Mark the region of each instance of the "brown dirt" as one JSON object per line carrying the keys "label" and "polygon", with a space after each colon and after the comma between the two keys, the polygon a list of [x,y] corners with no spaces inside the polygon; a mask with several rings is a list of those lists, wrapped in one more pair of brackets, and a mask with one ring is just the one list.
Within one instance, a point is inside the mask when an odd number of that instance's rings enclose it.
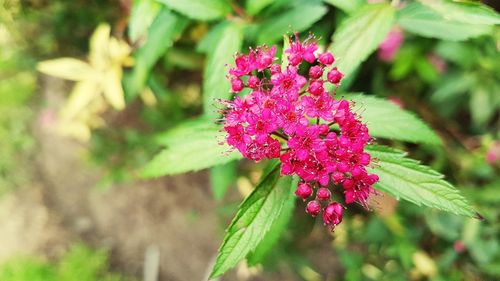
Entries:
{"label": "brown dirt", "polygon": [[[40,254],[50,257],[57,257],[70,245],[76,241],[83,241],[97,247],[107,247],[111,250],[113,267],[125,273],[141,277],[145,254],[148,248],[153,247],[158,249],[160,254],[160,280],[203,280],[206,274],[220,241],[217,225],[217,218],[213,212],[215,205],[206,186],[207,178],[206,173],[166,178],[161,180],[133,183],[102,190],[95,188],[101,173],[84,164],[85,149],[82,145],[56,135],[52,126],[35,124],[34,131],[38,144],[35,160],[35,178],[38,183],[10,194],[0,200],[0,261],[16,255]],[[68,91],[67,85],[57,79],[43,78],[41,92],[45,105],[43,111],[56,112],[63,100],[63,93]]]}

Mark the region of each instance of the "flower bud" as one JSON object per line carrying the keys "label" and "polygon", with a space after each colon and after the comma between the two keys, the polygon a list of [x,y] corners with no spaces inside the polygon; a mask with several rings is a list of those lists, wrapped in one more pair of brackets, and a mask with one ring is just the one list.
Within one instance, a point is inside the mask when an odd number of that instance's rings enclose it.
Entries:
{"label": "flower bud", "polygon": [[338,84],[341,80],[343,76],[343,75],[335,66],[329,73],[328,71],[327,77],[328,81],[334,84]]}
{"label": "flower bud", "polygon": [[290,65],[295,66],[296,66],[301,63],[302,59],[300,55],[296,54],[293,54],[289,55],[289,61]]}
{"label": "flower bud", "polygon": [[326,207],[325,208],[323,214],[323,221],[325,225],[331,225],[335,226],[341,223],[342,221],[343,210],[343,206],[340,203],[334,202],[330,204]]}
{"label": "flower bud", "polygon": [[231,84],[232,90],[234,93],[237,93],[241,91],[244,87],[244,85],[241,79],[237,78],[235,78],[231,80]]}
{"label": "flower bud", "polygon": [[270,66],[270,71],[271,75],[278,73],[281,73],[281,66],[277,64],[274,64]]}
{"label": "flower bud", "polygon": [[323,83],[322,81],[317,81],[319,80],[311,82],[308,88],[308,90],[311,94],[316,96],[320,95],[324,92]]}
{"label": "flower bud", "polygon": [[326,188],[323,187],[318,189],[316,195],[317,199],[325,201],[330,199],[331,195],[330,190],[327,188]]}
{"label": "flower bud", "polygon": [[334,62],[334,58],[332,54],[329,52],[325,52],[327,53],[320,54],[318,58],[318,61],[323,64],[326,65],[330,65]]}
{"label": "flower bud", "polygon": [[317,66],[312,66],[309,70],[309,74],[310,78],[315,79],[316,79],[320,78],[323,74],[323,70],[320,66],[316,65]]}
{"label": "flower bud", "polygon": [[321,206],[319,202],[315,200],[313,200],[308,203],[306,207],[306,212],[313,216],[313,217],[317,216],[320,212],[321,210]]}
{"label": "flower bud", "polygon": [[258,87],[260,81],[258,77],[254,76],[250,76],[248,79],[248,87],[254,89]]}
{"label": "flower bud", "polygon": [[313,192],[312,187],[308,184],[304,182],[305,183],[299,183],[295,192],[295,195],[305,200],[306,199],[311,196],[312,192]]}

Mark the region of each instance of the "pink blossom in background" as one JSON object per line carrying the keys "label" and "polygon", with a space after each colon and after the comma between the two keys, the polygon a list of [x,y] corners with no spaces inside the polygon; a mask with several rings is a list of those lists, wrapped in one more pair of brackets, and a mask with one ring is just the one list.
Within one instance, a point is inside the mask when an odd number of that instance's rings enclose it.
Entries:
{"label": "pink blossom in background", "polygon": [[393,61],[404,40],[404,33],[399,27],[395,27],[389,32],[383,42],[380,44],[378,52],[378,58],[383,61],[388,62]]}
{"label": "pink blossom in background", "polygon": [[453,245],[454,249],[457,253],[461,253],[465,251],[466,249],[466,245],[460,240],[456,240]]}
{"label": "pink blossom in background", "polygon": [[490,146],[486,154],[486,160],[490,165],[494,165],[498,163],[500,160],[500,141],[494,141]]}
{"label": "pink blossom in background", "polygon": [[43,109],[40,113],[38,117],[38,122],[41,127],[45,129],[47,129],[53,126],[54,126],[57,121],[57,116],[55,112],[51,110],[47,109]]}
{"label": "pink blossom in background", "polygon": [[406,108],[404,103],[401,99],[400,97],[396,96],[390,96],[389,95],[388,100],[402,109]]}
{"label": "pink blossom in background", "polygon": [[427,55],[427,57],[428,61],[433,65],[436,71],[440,74],[445,73],[447,68],[446,62],[439,56],[438,55],[434,53],[431,53]]}

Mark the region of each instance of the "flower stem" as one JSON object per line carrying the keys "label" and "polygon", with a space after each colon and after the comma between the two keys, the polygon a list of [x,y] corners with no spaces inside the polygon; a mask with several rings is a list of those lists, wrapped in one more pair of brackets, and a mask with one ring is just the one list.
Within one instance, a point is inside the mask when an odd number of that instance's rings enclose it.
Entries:
{"label": "flower stem", "polygon": [[272,133],[272,135],[276,136],[286,141],[288,141],[288,137],[287,136],[280,133],[276,131]]}

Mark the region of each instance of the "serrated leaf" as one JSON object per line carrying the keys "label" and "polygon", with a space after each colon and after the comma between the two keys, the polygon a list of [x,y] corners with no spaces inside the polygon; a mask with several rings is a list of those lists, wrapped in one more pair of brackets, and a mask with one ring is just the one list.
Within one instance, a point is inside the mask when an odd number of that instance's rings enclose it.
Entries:
{"label": "serrated leaf", "polygon": [[173,13],[166,8],[162,8],[148,29],[146,42],[144,44],[136,53],[136,63],[130,77],[126,88],[130,98],[135,96],[141,91],[142,91],[146,83],[150,72],[155,64],[179,36],[180,36],[187,25],[188,20]]}
{"label": "serrated leaf", "polygon": [[226,231],[226,235],[209,278],[214,278],[223,274],[228,270],[237,265],[238,262],[245,258],[250,251],[254,250],[272,226],[279,216],[289,198],[292,177],[280,177],[277,165],[270,173],[266,174],[260,183],[244,201],[241,205],[234,219]]}
{"label": "serrated leaf", "polygon": [[227,1],[221,0],[157,0],[164,4],[171,9],[193,19],[206,21],[213,20],[224,17],[231,12],[231,8]]}
{"label": "serrated leaf", "polygon": [[228,163],[211,168],[210,173],[210,180],[211,188],[213,195],[216,200],[221,200],[224,196],[231,185],[236,181],[237,173],[237,165],[236,160]]}
{"label": "serrated leaf", "polygon": [[491,31],[491,27],[487,25],[477,24],[469,24],[453,20],[446,19],[435,11],[430,8],[415,2],[410,4],[398,12],[398,24],[407,31],[421,36],[446,40],[460,41],[486,34]]}
{"label": "serrated leaf", "polygon": [[446,19],[469,24],[482,24],[491,25],[500,24],[500,15],[496,11],[485,5],[479,2],[475,3],[454,2],[442,0],[419,0],[421,3],[437,12]]}
{"label": "serrated leaf", "polygon": [[441,144],[440,138],[422,121],[413,114],[400,108],[400,107],[387,100],[371,96],[359,94],[347,94],[342,95],[344,99],[351,100],[356,103],[356,107],[355,111],[359,113],[363,122],[367,124],[369,131],[372,136],[416,143],[437,144]]}
{"label": "serrated leaf", "polygon": [[218,99],[228,100],[231,97],[230,84],[226,77],[228,69],[228,65],[233,64],[234,54],[240,50],[243,40],[243,34],[240,26],[232,22],[225,22],[223,31],[221,33],[216,45],[208,57],[204,72],[203,95],[203,103],[205,115],[215,120],[219,115],[215,106],[214,106]]}
{"label": "serrated leaf", "polygon": [[395,11],[391,5],[383,4],[377,4],[367,5],[356,12],[339,26],[332,37],[332,51],[336,59],[335,65],[347,76],[353,72],[362,62],[368,58],[371,53],[377,49],[380,44],[385,38],[393,24]]}
{"label": "serrated leaf", "polygon": [[250,253],[247,258],[248,265],[253,266],[263,261],[279,240],[285,231],[292,216],[295,208],[295,201],[296,197],[294,193],[296,189],[299,179],[295,176],[291,182],[291,187],[289,193],[282,211],[279,216],[273,224],[268,232],[262,240],[258,245],[255,250]]}
{"label": "serrated leaf", "polygon": [[281,39],[283,34],[290,32],[301,32],[308,29],[312,25],[323,17],[327,13],[327,9],[324,5],[308,3],[308,4],[296,5],[290,10],[278,15],[270,17],[269,19],[261,23],[258,32],[257,42],[260,44],[271,44]]}
{"label": "serrated leaf", "polygon": [[443,179],[443,175],[426,166],[420,164],[420,162],[406,157],[406,153],[386,146],[371,145],[366,148],[367,152],[378,161],[374,168],[370,168],[370,172],[379,175],[380,181],[375,186],[375,188],[388,193],[399,199],[400,198],[411,202],[419,206],[423,205],[460,215],[472,217],[479,217],[459,191],[449,183]]}
{"label": "serrated leaf", "polygon": [[323,1],[334,6],[340,9],[349,14],[355,12],[365,4],[366,4],[366,0],[348,0],[350,1],[342,0],[325,0]]}
{"label": "serrated leaf", "polygon": [[241,154],[231,150],[227,144],[219,144],[224,137],[218,126],[203,119],[182,124],[161,136],[158,140],[167,147],[163,150],[152,159],[141,171],[141,176],[146,178],[177,174],[204,169],[229,162],[233,160],[241,158]]}

